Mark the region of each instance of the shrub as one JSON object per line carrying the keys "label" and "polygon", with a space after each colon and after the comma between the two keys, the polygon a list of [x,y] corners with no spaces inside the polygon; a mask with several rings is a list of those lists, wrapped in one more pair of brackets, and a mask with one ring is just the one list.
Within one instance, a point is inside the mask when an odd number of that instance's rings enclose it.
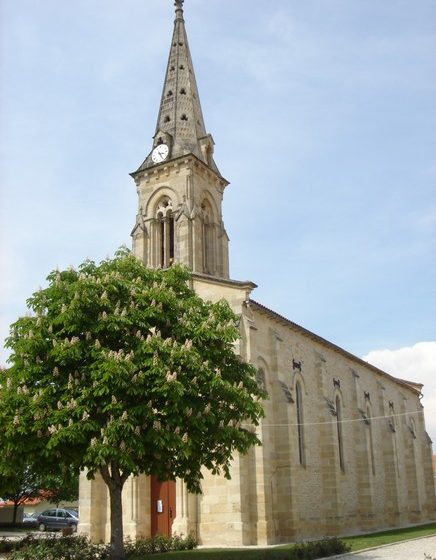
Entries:
{"label": "shrub", "polygon": [[290,551],[290,555],[286,556],[288,560],[314,560],[335,555],[344,553],[349,551],[351,547],[343,541],[335,537],[333,538],[326,538],[319,541],[307,542],[295,545]]}
{"label": "shrub", "polygon": [[197,538],[191,533],[186,537],[179,536],[175,535],[173,538],[174,541],[173,550],[192,550],[198,546]]}
{"label": "shrub", "polygon": [[[109,560],[109,545],[92,545],[85,536],[77,536],[37,538],[30,535],[20,541],[0,541],[1,546],[13,546],[2,551],[12,552],[8,560]],[[286,549],[274,549],[229,551],[225,556],[234,560],[252,556],[263,560],[314,560],[347,552],[351,549],[349,545],[337,538],[331,538],[318,541],[301,543]],[[169,551],[190,550],[197,546],[196,538],[191,535],[187,537],[178,536],[168,537],[158,535],[152,538],[126,542],[125,547],[126,557],[135,560],[143,560],[146,556]]]}
{"label": "shrub", "polygon": [[171,551],[192,550],[198,545],[196,539],[192,534],[186,537],[176,535],[169,537],[158,535],[151,538],[143,539],[139,538],[135,542],[127,541],[125,544],[125,549],[127,556],[132,556],[136,557]]}
{"label": "shrub", "polygon": [[5,537],[0,538],[0,553],[8,553],[21,548],[29,544],[37,542],[32,534],[28,533],[26,536],[18,540],[12,540]]}
{"label": "shrub", "polygon": [[0,541],[0,553],[6,553],[11,552],[14,548],[14,542],[5,538],[1,538]]}
{"label": "shrub", "polygon": [[66,537],[52,537],[37,539],[33,538],[30,542],[25,543],[21,542],[21,548],[13,552],[10,557],[10,560],[58,560],[61,558],[64,560],[109,560],[109,548],[106,546],[95,545],[91,544],[87,538],[82,536],[68,536]]}
{"label": "shrub", "polygon": [[[51,536],[46,538],[36,537],[29,535],[20,541],[0,541],[0,552],[12,552],[9,560],[60,560],[105,560],[109,560],[109,545],[92,545],[86,536],[65,536],[59,537]],[[150,554],[181,550],[190,550],[197,546],[196,539],[191,535],[185,538],[181,536],[165,537],[161,535],[148,539],[139,539],[135,542],[126,541],[125,550],[127,557],[140,557]]]}

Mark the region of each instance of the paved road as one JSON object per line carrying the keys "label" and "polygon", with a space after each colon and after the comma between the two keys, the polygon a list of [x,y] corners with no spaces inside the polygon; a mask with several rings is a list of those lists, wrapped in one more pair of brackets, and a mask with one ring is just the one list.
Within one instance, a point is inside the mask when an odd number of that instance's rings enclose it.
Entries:
{"label": "paved road", "polygon": [[436,560],[436,536],[427,537],[391,545],[371,550],[350,554],[343,555],[335,558],[342,560],[430,560]]}

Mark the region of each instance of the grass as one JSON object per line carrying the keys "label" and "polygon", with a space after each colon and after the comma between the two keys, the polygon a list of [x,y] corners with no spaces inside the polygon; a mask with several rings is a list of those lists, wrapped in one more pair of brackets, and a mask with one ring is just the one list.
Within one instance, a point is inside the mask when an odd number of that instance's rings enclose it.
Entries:
{"label": "grass", "polygon": [[[276,558],[283,558],[283,551],[292,548],[293,545],[282,545],[278,547],[263,549],[200,549],[189,551],[171,552],[133,558],[132,560],[182,560],[186,559],[193,560],[273,560]],[[436,535],[436,523],[415,527],[411,527],[403,529],[396,529],[377,533],[341,538],[351,547],[351,551],[355,551],[394,543],[421,537]]]}
{"label": "grass", "polygon": [[[171,552],[155,554],[145,556],[143,555],[133,556],[128,560],[181,560],[185,559],[194,560],[283,560],[287,551],[282,548],[254,549],[208,549],[185,551]],[[289,545],[289,550],[293,545]]]}
{"label": "grass", "polygon": [[405,540],[428,536],[436,535],[436,523],[424,525],[417,527],[411,527],[403,529],[398,529],[386,531],[378,533],[347,537],[342,539],[350,545],[352,551],[355,551],[378,546],[400,542]]}
{"label": "grass", "polygon": [[145,556],[141,555],[131,557],[129,560],[181,560],[185,559],[194,560],[273,560],[275,556],[271,555],[272,550],[259,550],[221,549],[209,549],[207,550],[199,550],[172,552],[162,553]]}
{"label": "grass", "polygon": [[270,549],[205,549],[186,551],[171,552],[156,554],[145,556],[134,556],[129,560],[181,560],[185,559],[194,560],[274,560],[283,558],[283,550],[268,548]]}

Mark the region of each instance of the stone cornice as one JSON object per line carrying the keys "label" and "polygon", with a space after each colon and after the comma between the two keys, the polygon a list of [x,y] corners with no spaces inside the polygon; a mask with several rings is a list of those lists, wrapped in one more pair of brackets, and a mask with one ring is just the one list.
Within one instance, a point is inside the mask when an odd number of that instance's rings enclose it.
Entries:
{"label": "stone cornice", "polygon": [[192,277],[195,280],[199,280],[203,282],[218,285],[223,285],[240,289],[245,289],[251,291],[257,287],[257,285],[250,281],[240,281],[223,278],[216,277],[204,274],[194,273],[193,272]]}
{"label": "stone cornice", "polygon": [[134,179],[137,186],[141,183],[149,183],[153,181],[159,181],[163,179],[177,174],[184,169],[198,171],[210,181],[214,183],[219,189],[224,190],[230,183],[223,177],[216,173],[194,155],[189,154],[168,161],[143,170],[130,173],[130,176]]}

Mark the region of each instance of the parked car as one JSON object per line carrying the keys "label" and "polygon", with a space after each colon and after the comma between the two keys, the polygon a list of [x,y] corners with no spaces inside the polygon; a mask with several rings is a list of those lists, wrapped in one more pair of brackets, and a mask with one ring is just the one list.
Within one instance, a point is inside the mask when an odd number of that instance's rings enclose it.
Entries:
{"label": "parked car", "polygon": [[44,531],[48,529],[57,530],[67,527],[71,527],[74,532],[76,531],[79,520],[78,515],[75,511],[61,508],[52,508],[40,513],[37,518],[37,524],[40,531]]}
{"label": "parked car", "polygon": [[27,525],[28,526],[36,526],[37,524],[37,517],[39,516],[39,512],[28,513],[24,512],[23,517],[23,523]]}

